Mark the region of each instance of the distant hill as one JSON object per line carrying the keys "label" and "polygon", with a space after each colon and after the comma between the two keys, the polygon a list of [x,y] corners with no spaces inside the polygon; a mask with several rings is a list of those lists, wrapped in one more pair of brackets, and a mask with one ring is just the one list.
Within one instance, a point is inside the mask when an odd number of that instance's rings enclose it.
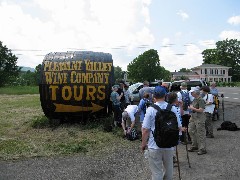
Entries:
{"label": "distant hill", "polygon": [[34,72],[36,70],[33,68],[29,67],[19,66],[21,67],[21,71],[27,72],[28,71]]}

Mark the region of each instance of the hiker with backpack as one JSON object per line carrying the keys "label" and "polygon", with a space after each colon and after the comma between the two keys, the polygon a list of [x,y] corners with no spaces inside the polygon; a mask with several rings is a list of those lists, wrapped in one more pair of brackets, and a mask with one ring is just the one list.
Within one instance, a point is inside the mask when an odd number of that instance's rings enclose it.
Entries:
{"label": "hiker with backpack", "polygon": [[215,105],[214,111],[212,115],[212,120],[215,121],[216,121],[215,116],[215,115],[217,116],[217,120],[219,120],[219,115],[218,111],[219,107],[218,89],[216,88],[216,84],[215,82],[211,82],[210,85],[210,93],[213,95],[214,101],[213,101]]}
{"label": "hiker with backpack", "polygon": [[179,129],[181,129],[180,115],[177,111],[176,107],[173,106],[165,101],[166,90],[162,87],[158,86],[159,87],[155,87],[153,95],[155,103],[147,109],[143,122],[142,127],[142,139],[141,148],[142,152],[146,153],[149,164],[150,169],[152,173],[152,180],[163,179],[173,179],[173,158],[174,146],[178,145],[179,135]]}
{"label": "hiker with backpack", "polygon": [[[173,92],[169,92],[171,93],[168,93],[168,103],[171,104],[176,107],[176,108],[178,112],[182,117],[183,113],[182,103],[179,102],[178,99],[177,93]],[[178,162],[178,160],[177,158],[174,154],[173,159],[174,166],[176,166]],[[182,135],[182,131],[185,131],[187,129],[183,128],[181,129],[183,130],[179,132],[179,137],[183,136]],[[182,119],[180,119],[180,120],[182,124]]]}
{"label": "hiker with backpack", "polygon": [[198,88],[193,88],[191,91],[191,93],[194,98],[193,102],[192,103],[189,107],[189,108],[191,111],[191,117],[189,121],[189,133],[191,137],[192,142],[191,146],[188,150],[188,152],[191,152],[198,151],[197,153],[198,155],[202,155],[207,153],[206,148],[206,139],[205,120],[205,116],[204,112],[205,106],[205,101],[201,98],[200,93],[200,89]]}
{"label": "hiker with backpack", "polygon": [[136,117],[138,114],[138,106],[136,105],[128,105],[127,107],[122,114],[122,126],[124,133],[124,135],[128,138],[126,139],[133,140],[134,140],[138,138],[136,132],[137,134],[135,125],[136,123]]}
{"label": "hiker with backpack", "polygon": [[[182,103],[183,113],[181,117],[182,119],[182,127],[186,128],[186,131],[187,135],[184,133],[181,135],[180,140],[182,143],[183,144],[192,142],[188,131],[189,120],[191,116],[188,108],[191,102],[189,92],[187,89],[187,84],[186,82],[182,82],[180,87],[181,91],[177,93],[178,97],[178,100],[181,105]],[[185,142],[186,136],[188,137],[187,142]]]}
{"label": "hiker with backpack", "polygon": [[213,95],[208,93],[210,93],[210,88],[207,86],[203,86],[201,89],[203,95],[203,99],[205,102],[205,107],[204,111],[206,118],[205,123],[206,133],[206,137],[209,138],[214,138],[213,131],[212,115],[214,111],[215,105],[213,103]]}
{"label": "hiker with backpack", "polygon": [[144,93],[143,97],[140,101],[138,106],[140,118],[140,123],[142,124],[144,117],[146,113],[146,109],[150,106],[149,95],[148,93]]}

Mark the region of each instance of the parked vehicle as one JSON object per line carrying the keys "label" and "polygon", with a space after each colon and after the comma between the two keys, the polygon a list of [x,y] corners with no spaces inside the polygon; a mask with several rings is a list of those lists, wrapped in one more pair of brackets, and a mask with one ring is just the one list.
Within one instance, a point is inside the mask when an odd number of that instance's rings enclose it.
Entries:
{"label": "parked vehicle", "polygon": [[193,80],[189,80],[185,81],[185,80],[178,81],[174,81],[171,86],[170,91],[173,92],[177,92],[181,90],[180,87],[182,82],[186,82],[187,84],[187,89],[190,90],[191,90],[191,87],[195,87],[197,86],[201,87],[203,86],[207,86],[207,84],[204,80],[194,79]]}

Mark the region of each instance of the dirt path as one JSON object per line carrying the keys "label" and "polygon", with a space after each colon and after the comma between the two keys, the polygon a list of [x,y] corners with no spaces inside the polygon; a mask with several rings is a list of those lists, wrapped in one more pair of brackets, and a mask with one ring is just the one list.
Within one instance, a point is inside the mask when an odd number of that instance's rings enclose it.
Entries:
{"label": "dirt path", "polygon": [[[140,141],[135,141],[130,145],[129,149],[120,149],[112,154],[103,154],[98,157],[94,157],[78,155],[69,157],[45,158],[39,158],[17,161],[0,161],[0,180],[31,180],[50,179],[83,180],[111,179],[122,180],[144,180],[151,179],[147,163],[139,149]],[[191,168],[188,167],[185,145],[178,145],[180,160],[181,175],[183,180],[240,180],[240,131],[235,132],[225,131],[216,131],[216,128],[219,127],[222,122],[222,115],[219,121],[214,122],[214,139],[207,139],[207,154],[200,156],[195,153],[189,153]],[[226,102],[225,109],[225,120],[230,120],[240,125],[239,116],[240,118],[240,104]],[[174,179],[178,180],[178,173],[177,168],[174,168]]]}

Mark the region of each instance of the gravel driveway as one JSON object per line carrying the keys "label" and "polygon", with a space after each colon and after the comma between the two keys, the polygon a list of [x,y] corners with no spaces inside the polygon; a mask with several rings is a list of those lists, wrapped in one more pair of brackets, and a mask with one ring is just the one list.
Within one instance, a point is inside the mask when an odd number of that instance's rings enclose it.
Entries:
{"label": "gravel driveway", "polygon": [[[37,158],[24,160],[10,161],[0,161],[0,180],[64,180],[100,180],[104,179],[125,180],[144,180],[151,179],[150,172],[146,161],[141,153],[139,148],[140,144],[139,140],[133,142],[128,149],[120,149],[112,154],[104,154],[100,157],[92,157],[80,155],[52,158]],[[191,168],[188,167],[185,146],[179,144],[178,149],[180,160],[181,175],[183,180],[240,180],[240,131],[230,132],[232,131],[216,131],[216,128],[219,127],[222,122],[222,111],[221,113],[220,120],[214,122],[214,139],[207,139],[207,154],[200,156],[195,153],[189,153]],[[240,103],[235,103],[225,102],[225,120],[230,120],[236,123],[240,128],[239,116],[240,118]],[[178,179],[178,173],[177,168],[174,168],[174,179]]]}

